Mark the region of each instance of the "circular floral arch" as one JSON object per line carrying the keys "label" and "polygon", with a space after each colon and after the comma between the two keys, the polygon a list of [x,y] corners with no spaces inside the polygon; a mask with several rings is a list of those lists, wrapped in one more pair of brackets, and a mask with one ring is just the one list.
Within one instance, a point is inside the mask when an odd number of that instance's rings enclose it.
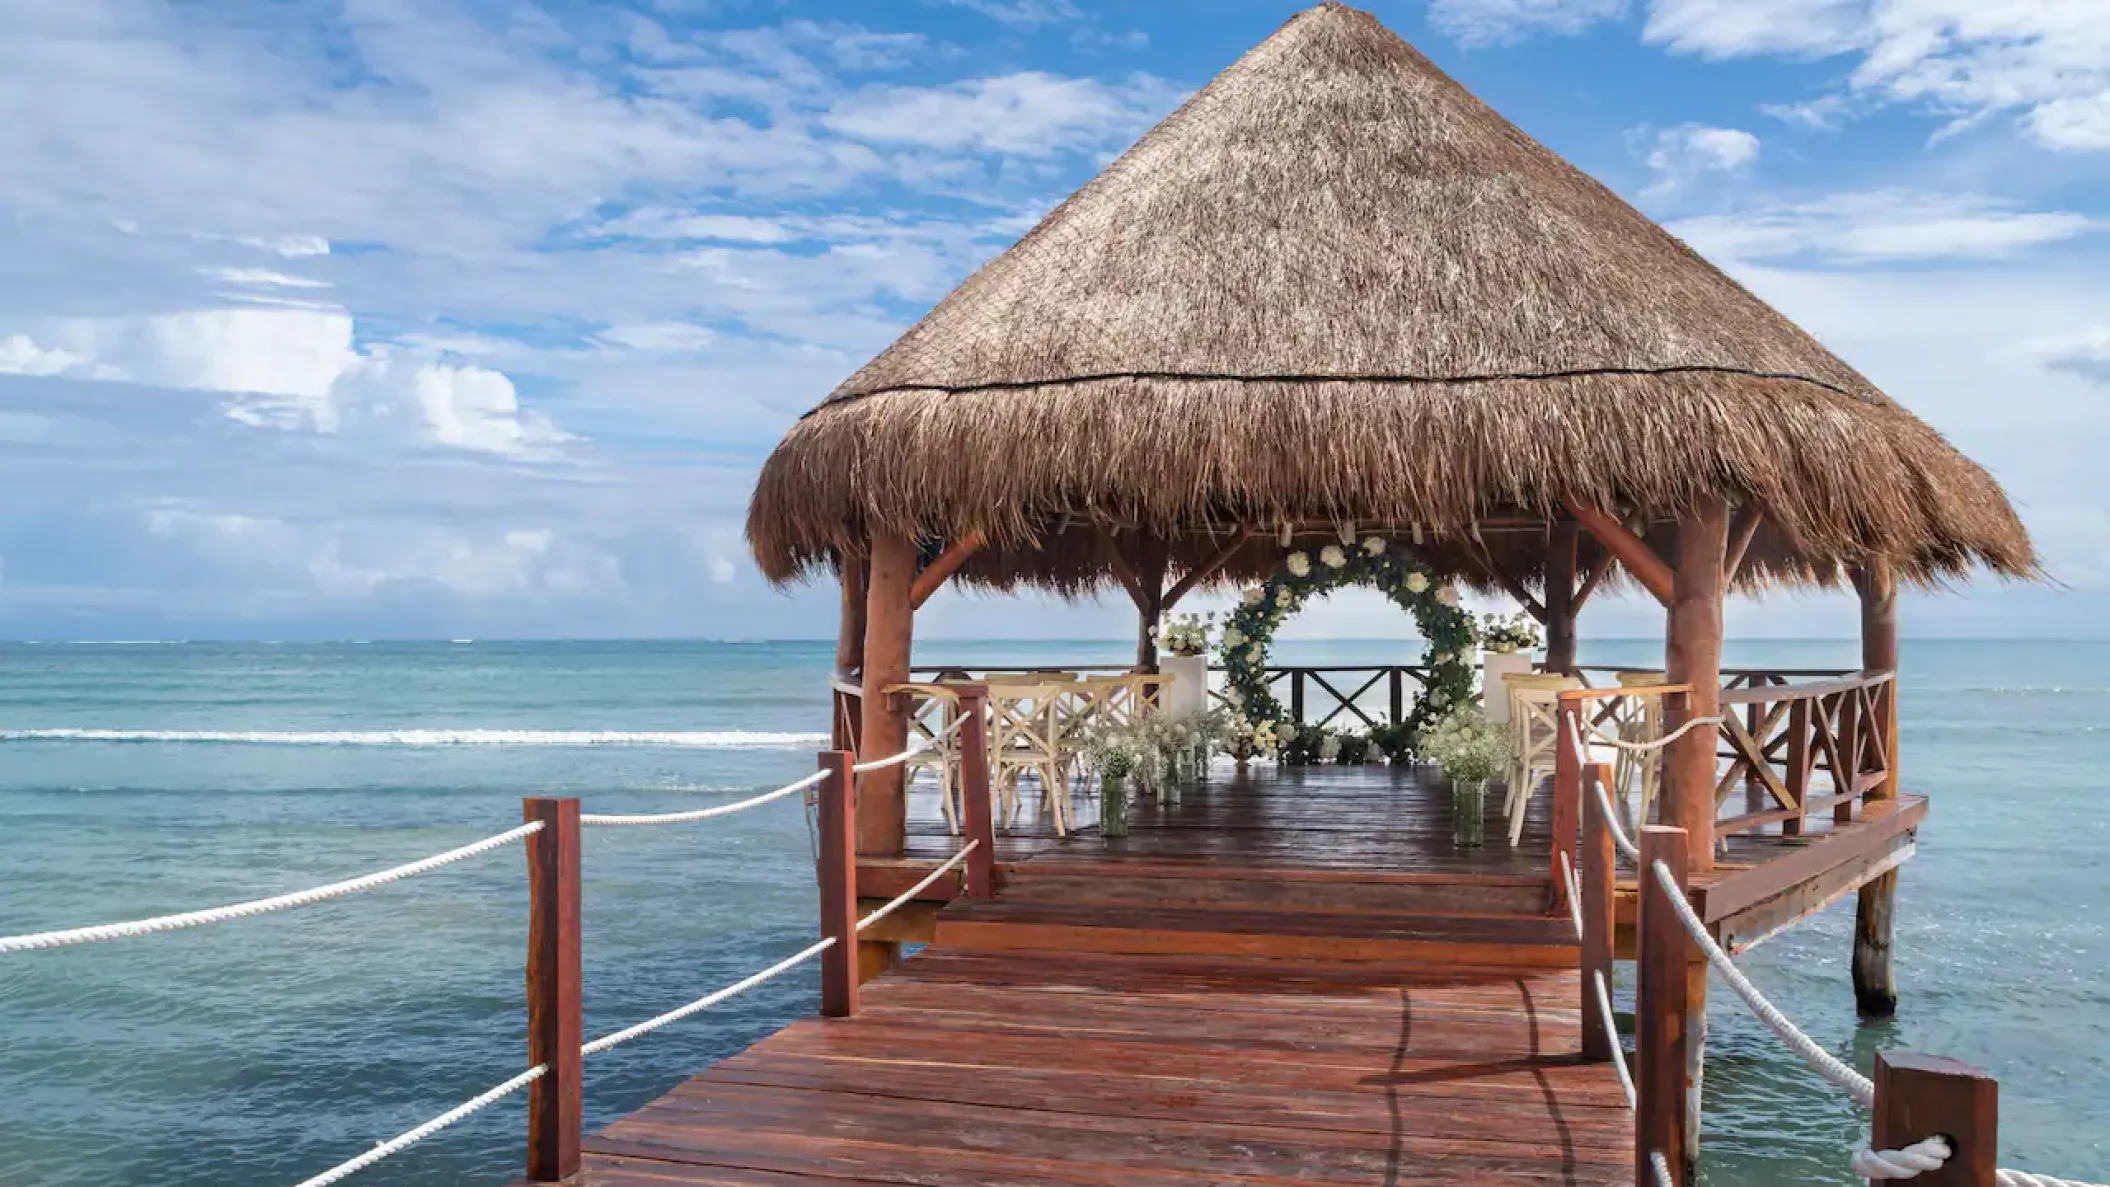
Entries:
{"label": "circular floral arch", "polygon": [[1288,732],[1287,714],[1273,694],[1264,672],[1276,629],[1309,600],[1348,586],[1370,586],[1413,615],[1428,648],[1430,675],[1422,695],[1416,698],[1405,723],[1411,736],[1418,736],[1431,721],[1470,699],[1473,674],[1471,655],[1475,637],[1471,617],[1459,607],[1456,590],[1436,582],[1425,568],[1375,534],[1362,540],[1360,546],[1329,544],[1315,558],[1303,551],[1290,553],[1283,568],[1260,587],[1248,591],[1223,628],[1220,657],[1232,706],[1249,724],[1274,723],[1277,737]]}

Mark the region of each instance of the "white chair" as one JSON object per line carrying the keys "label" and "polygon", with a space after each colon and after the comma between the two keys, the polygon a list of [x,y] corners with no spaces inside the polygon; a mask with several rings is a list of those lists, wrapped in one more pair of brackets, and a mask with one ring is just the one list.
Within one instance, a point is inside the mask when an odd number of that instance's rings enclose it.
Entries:
{"label": "white chair", "polygon": [[1514,673],[1503,676],[1510,714],[1512,759],[1505,811],[1508,818],[1510,842],[1515,847],[1520,841],[1529,803],[1539,781],[1556,773],[1559,743],[1559,692],[1582,688],[1579,678],[1556,674]]}
{"label": "white chair", "polygon": [[911,744],[935,738],[935,742],[906,760],[903,768],[911,782],[918,770],[936,770],[941,812],[951,835],[960,835],[964,809],[964,790],[961,785],[960,732],[952,729],[960,714],[960,702],[957,692],[941,684],[911,683],[892,687],[888,690],[917,698],[909,717],[909,740]]}
{"label": "white chair", "polygon": [[[1614,787],[1623,806],[1633,792],[1639,805],[1626,823],[1631,829],[1646,822],[1661,785],[1662,750],[1636,752],[1620,748],[1615,760]],[[1664,699],[1658,695],[1623,698],[1617,734],[1624,741],[1639,742],[1654,741],[1665,733]],[[1669,679],[1664,671],[1619,672],[1619,683],[1624,689],[1665,685]]]}
{"label": "white chair", "polygon": [[1070,826],[1069,790],[1064,752],[1061,745],[1061,706],[1072,682],[1033,684],[1006,680],[989,683],[989,749],[992,785],[1002,798],[1005,827],[1015,826],[1019,805],[1019,785],[1023,774],[1034,773],[1041,784],[1044,810],[1050,815],[1058,836],[1066,836]]}

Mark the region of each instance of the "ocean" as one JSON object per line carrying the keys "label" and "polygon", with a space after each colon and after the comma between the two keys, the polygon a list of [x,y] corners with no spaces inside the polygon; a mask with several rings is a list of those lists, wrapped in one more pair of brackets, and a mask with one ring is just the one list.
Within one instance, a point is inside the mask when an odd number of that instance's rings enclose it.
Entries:
{"label": "ocean", "polygon": [[[394,865],[511,828],[526,794],[581,795],[591,811],[671,811],[722,802],[807,774],[827,724],[828,643],[0,644],[0,934],[112,921],[269,895]],[[515,1074],[523,1064],[524,856],[516,846],[367,894],[209,928],[0,958],[0,1185],[142,1184],[283,1187],[339,1162]],[[2110,643],[1906,642],[1900,667],[1904,784],[1935,802],[1899,891],[1897,1019],[1859,1025],[1848,976],[1853,910],[1845,903],[1743,958],[1755,981],[1827,1047],[1865,1069],[1878,1049],[1900,1047],[1966,1059],[2000,1075],[2002,1164],[2073,1177],[2110,1178],[2110,822],[2102,780],[2110,765]],[[588,831],[583,862],[587,1034],[623,1027],[733,981],[811,942],[816,920],[807,825],[794,801],[692,827]],[[1715,983],[1705,1098],[1705,1181],[1711,1184],[1847,1184],[1846,1151],[1866,1139],[1866,1118],[1805,1071]],[[816,1006],[811,968],[587,1062],[587,1123],[597,1128]],[[358,1176],[357,1184],[504,1184],[521,1167],[524,1093]],[[917,658],[973,664],[1126,662],[1126,643],[926,643]],[[1852,641],[1730,643],[1729,664],[1853,667]],[[1280,643],[1278,663],[1402,662],[1416,657],[1417,643]],[[1586,642],[1585,663],[1660,663],[1659,642]]]}

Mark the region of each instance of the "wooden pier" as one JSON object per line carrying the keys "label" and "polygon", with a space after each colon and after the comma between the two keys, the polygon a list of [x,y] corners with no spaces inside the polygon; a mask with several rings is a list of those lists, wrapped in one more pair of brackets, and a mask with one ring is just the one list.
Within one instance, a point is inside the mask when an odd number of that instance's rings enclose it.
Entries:
{"label": "wooden pier", "polygon": [[[940,1183],[945,1184],[1462,1183],[1605,1183],[1634,1181],[1634,1122],[1610,1064],[1583,1059],[1579,946],[1546,874],[1553,803],[1541,796],[1520,846],[1453,847],[1448,785],[1423,769],[1374,767],[1268,769],[1183,788],[1176,801],[1137,804],[1129,836],[1006,834],[997,840],[997,897],[971,902],[949,878],[877,939],[929,945],[866,982],[854,1017],[802,1019],[587,1140],[580,1182],[598,1184]],[[1741,836],[1709,877],[1717,892],[1774,864],[1849,845],[1881,820],[1799,838]],[[958,849],[919,795],[905,857],[864,862],[860,890],[875,900]]]}

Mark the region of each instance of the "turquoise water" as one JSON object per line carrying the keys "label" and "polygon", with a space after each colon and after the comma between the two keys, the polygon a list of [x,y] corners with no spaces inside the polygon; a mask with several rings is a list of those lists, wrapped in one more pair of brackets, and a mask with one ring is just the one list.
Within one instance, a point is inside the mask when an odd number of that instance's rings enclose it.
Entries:
{"label": "turquoise water", "polygon": [[[121,919],[262,896],[393,865],[511,827],[524,794],[580,794],[594,811],[666,811],[718,802],[805,774],[825,723],[828,644],[0,645],[0,934]],[[522,1065],[523,856],[517,846],[366,895],[207,929],[0,959],[0,1184],[289,1184],[513,1075]],[[1877,1048],[1901,1046],[1968,1059],[2002,1076],[2003,1162],[2069,1176],[2110,1178],[2110,867],[2100,779],[2110,760],[2110,644],[1907,643],[1901,697],[1906,786],[1935,797],[1935,811],[1902,881],[1898,944],[1903,1003],[1896,1022],[1857,1025],[1847,973],[1853,910],[1844,905],[1746,957],[1754,978],[1823,1043],[1865,1067]],[[584,860],[587,1033],[615,1030],[741,977],[808,942],[815,916],[805,821],[788,803],[688,828],[589,832]],[[1717,984],[1706,1096],[1707,1181],[1714,1184],[1848,1183],[1843,1156],[1866,1122],[1781,1052]],[[815,1006],[813,975],[807,969],[587,1064],[588,1124],[600,1125]],[[358,1177],[354,1182],[500,1184],[519,1169],[524,1104],[514,1098]],[[1123,663],[1124,643],[928,644],[920,661]],[[1731,664],[1851,667],[1851,642],[1732,644]],[[1312,663],[1412,659],[1414,643],[1281,643],[1279,660]],[[1660,644],[1586,645],[1587,662],[1655,662]]]}

